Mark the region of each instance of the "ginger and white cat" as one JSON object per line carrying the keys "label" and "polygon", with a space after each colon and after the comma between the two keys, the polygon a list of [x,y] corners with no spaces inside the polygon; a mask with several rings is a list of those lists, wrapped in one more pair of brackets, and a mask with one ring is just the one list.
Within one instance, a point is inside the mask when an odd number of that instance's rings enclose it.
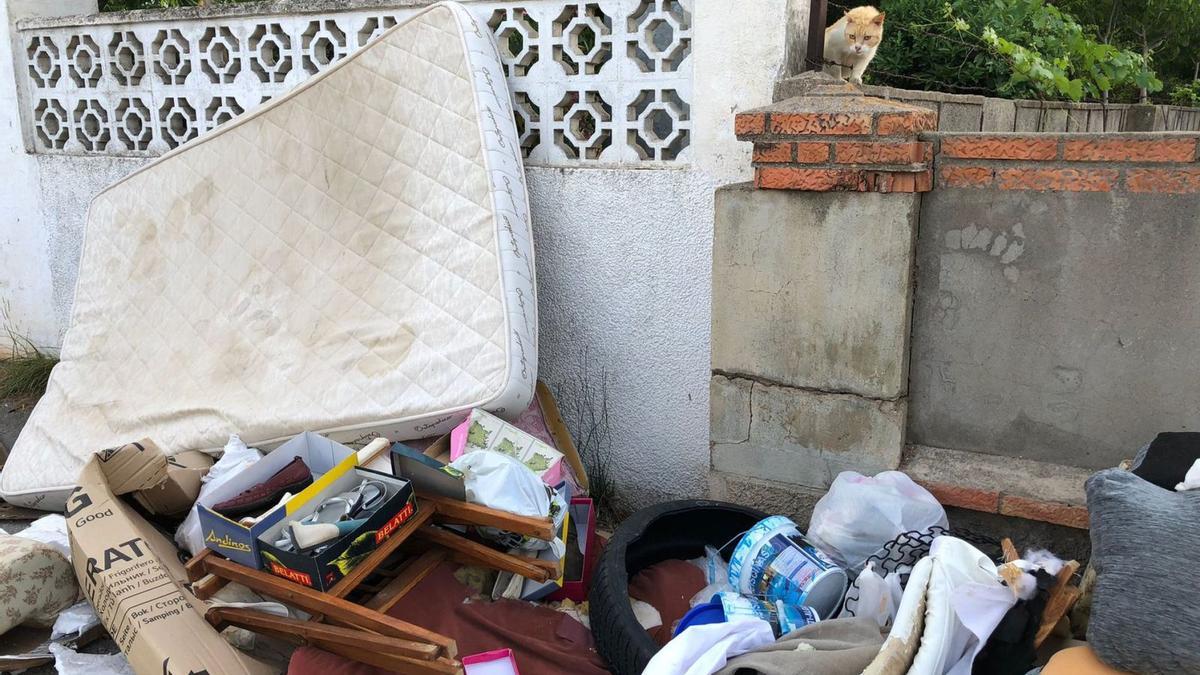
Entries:
{"label": "ginger and white cat", "polygon": [[845,79],[849,70],[849,82],[861,85],[864,72],[874,57],[881,41],[885,14],[872,6],[860,6],[847,11],[843,17],[825,30],[824,57],[830,69],[826,71]]}

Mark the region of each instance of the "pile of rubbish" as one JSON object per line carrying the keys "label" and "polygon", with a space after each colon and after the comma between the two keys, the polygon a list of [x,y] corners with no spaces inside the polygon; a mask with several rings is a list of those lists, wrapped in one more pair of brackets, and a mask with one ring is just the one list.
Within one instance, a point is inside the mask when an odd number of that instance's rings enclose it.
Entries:
{"label": "pile of rubbish", "polygon": [[[1200,579],[1193,563],[1200,547],[1194,526],[1200,507],[1200,433],[1164,433],[1138,453],[1130,471],[1120,468],[1098,472],[1086,482],[1093,548],[1089,569],[1038,548],[1019,554],[1014,543],[951,530],[945,510],[929,492],[898,471],[868,477],[850,471],[840,474],[814,509],[806,533],[783,515],[764,518],[726,543],[706,546],[704,556],[690,561],[702,574],[690,584],[676,584],[681,594],[702,586],[676,616],[662,617],[671,627],[661,648],[646,664],[644,675],[775,674],[960,675],[1074,675],[1092,673],[1200,673],[1200,655],[1191,618],[1197,615],[1190,591]],[[655,573],[655,566],[636,572],[631,588],[640,576]]]}
{"label": "pile of rubbish", "polygon": [[[314,433],[303,433],[264,453],[233,436],[214,462],[208,455],[167,457],[150,438],[97,454],[86,466],[64,516],[49,514],[15,536],[0,536],[0,633],[19,625],[54,626],[45,647],[62,672],[165,672],[178,672],[247,673],[289,669],[298,673],[330,657],[401,673],[517,673],[517,657],[551,672],[582,662],[602,673],[586,628],[586,588],[599,551],[594,503],[587,495],[587,475],[547,388],[538,386],[538,399],[512,424],[478,408],[449,433],[424,442],[394,443],[377,437],[355,449]],[[101,625],[126,657],[75,653],[63,640]],[[293,654],[259,638],[294,641],[309,646]],[[460,642],[467,642],[481,653],[460,655]]]}

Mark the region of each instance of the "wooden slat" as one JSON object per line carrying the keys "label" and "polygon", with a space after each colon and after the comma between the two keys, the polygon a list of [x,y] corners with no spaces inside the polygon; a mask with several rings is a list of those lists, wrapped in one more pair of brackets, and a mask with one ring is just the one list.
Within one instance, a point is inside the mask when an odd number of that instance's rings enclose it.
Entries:
{"label": "wooden slat", "polygon": [[1009,538],[1003,538],[1001,541],[1001,546],[1005,561],[1006,562],[1012,562],[1019,559],[1020,557],[1014,544]]}
{"label": "wooden slat", "polygon": [[1067,613],[1078,599],[1081,592],[1078,587],[1068,585],[1079,568],[1079,564],[1076,560],[1065,563],[1057,576],[1055,585],[1050,591],[1042,617],[1042,621],[1035,639],[1035,647],[1039,647],[1050,634],[1063,616]]}
{"label": "wooden slat", "polygon": [[353,660],[402,673],[460,673],[459,663],[448,660],[434,660],[414,659],[403,655],[406,649],[405,641],[378,635],[364,631],[281,617],[247,608],[213,607],[206,614],[206,619],[217,628],[231,625],[291,641],[323,648],[345,648],[345,655]]}
{"label": "wooden slat", "polygon": [[421,498],[416,500],[417,510],[415,514],[368,556],[351,570],[351,572],[334,584],[328,593],[338,598],[345,598],[378,567],[382,564],[415,532],[427,523],[433,515],[434,509],[428,507]]}
{"label": "wooden slat", "polygon": [[337,597],[241,565],[216,556],[211,556],[205,560],[205,566],[210,573],[244,585],[260,594],[274,598],[312,614],[323,614],[328,622],[369,630],[385,635],[438,645],[449,657],[456,656],[457,649],[453,640],[442,635],[358,605]]}
{"label": "wooden slat", "polygon": [[426,527],[416,532],[417,536],[440,546],[450,549],[454,552],[454,559],[469,564],[475,564],[513,573],[538,582],[544,582],[559,576],[558,567],[556,563],[523,556],[517,556],[501,552],[437,527]]}
{"label": "wooden slat", "polygon": [[422,504],[430,504],[436,508],[435,518],[438,522],[467,525],[488,526],[547,541],[554,539],[553,522],[548,518],[540,518],[518,515],[483,506],[436,495],[421,495]]}
{"label": "wooden slat", "polygon": [[185,565],[185,571],[187,576],[187,580],[191,583],[195,583],[201,580],[207,574],[206,561],[215,554],[211,549],[205,548],[199,553],[192,557]]}
{"label": "wooden slat", "polygon": [[207,575],[198,581],[191,584],[191,591],[198,599],[203,601],[211,598],[227,584],[228,580],[212,575]]}
{"label": "wooden slat", "polygon": [[418,661],[412,660],[398,667],[388,663],[387,656],[375,653],[365,652],[356,648],[332,642],[321,641],[316,644],[321,649],[353,660],[355,659],[386,670],[407,675],[461,675],[464,671],[460,662],[445,657],[441,657],[433,661]]}
{"label": "wooden slat", "polygon": [[447,557],[446,549],[435,548],[430,550],[413,560],[394,578],[390,581],[369,601],[364,604],[367,608],[386,613]]}

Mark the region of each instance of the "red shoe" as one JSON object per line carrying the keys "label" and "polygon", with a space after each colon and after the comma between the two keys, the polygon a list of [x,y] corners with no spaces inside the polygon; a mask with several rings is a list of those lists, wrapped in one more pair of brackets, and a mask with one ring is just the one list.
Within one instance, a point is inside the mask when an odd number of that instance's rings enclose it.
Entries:
{"label": "red shoe", "polygon": [[312,484],[313,480],[312,472],[301,457],[297,456],[288,464],[265,481],[246,490],[234,497],[214,505],[211,510],[231,520],[237,520],[242,516],[255,515],[278,502],[287,492],[296,493]]}

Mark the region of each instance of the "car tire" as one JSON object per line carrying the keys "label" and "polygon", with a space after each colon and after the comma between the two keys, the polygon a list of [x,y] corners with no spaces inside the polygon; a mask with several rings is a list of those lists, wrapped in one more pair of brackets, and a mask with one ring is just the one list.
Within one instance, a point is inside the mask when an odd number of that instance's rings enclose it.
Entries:
{"label": "car tire", "polygon": [[727,558],[732,549],[732,541],[768,515],[757,510],[728,503],[705,500],[682,500],[655,505],[637,512],[620,525],[605,548],[592,581],[589,597],[591,629],[599,652],[616,675],[640,675],[659,647],[637,620],[630,605],[627,582],[640,571],[666,559],[690,559],[703,556],[705,546],[724,547],[722,552]]}

